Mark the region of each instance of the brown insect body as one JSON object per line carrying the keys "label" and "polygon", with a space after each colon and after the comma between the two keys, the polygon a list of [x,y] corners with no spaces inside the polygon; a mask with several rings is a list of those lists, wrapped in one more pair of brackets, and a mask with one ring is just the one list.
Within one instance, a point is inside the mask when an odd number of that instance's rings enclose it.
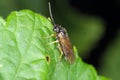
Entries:
{"label": "brown insect body", "polygon": [[74,61],[75,56],[74,55],[73,48],[71,44],[70,40],[67,33],[66,29],[62,27],[59,25],[54,25],[53,31],[54,30],[56,32],[57,40],[59,41],[60,47],[64,55],[66,60],[70,63],[73,63]]}
{"label": "brown insect body", "polygon": [[[66,29],[60,26],[61,25],[56,25],[53,18],[51,10],[50,2],[48,3],[49,5],[49,10],[51,19],[54,26],[53,31],[57,32],[56,33],[56,35],[59,45],[61,46],[59,47],[61,52],[63,53],[66,59],[69,63],[73,63],[75,58],[72,45],[71,44],[70,40],[67,33]],[[61,51],[61,50],[62,50],[63,51]]]}

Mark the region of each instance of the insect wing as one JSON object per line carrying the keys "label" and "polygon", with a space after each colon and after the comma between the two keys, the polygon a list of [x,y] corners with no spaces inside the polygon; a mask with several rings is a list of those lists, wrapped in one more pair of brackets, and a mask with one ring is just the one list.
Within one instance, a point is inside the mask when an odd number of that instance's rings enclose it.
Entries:
{"label": "insect wing", "polygon": [[63,52],[67,61],[71,63],[75,62],[74,61],[75,56],[74,55],[73,48],[69,39],[69,37],[63,37],[62,35],[62,39],[60,36],[60,44]]}

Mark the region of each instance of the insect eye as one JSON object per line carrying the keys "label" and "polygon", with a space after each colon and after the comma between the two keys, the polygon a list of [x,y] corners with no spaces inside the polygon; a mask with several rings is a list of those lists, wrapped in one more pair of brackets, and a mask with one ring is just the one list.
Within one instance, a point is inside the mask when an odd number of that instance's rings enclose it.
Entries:
{"label": "insect eye", "polygon": [[54,31],[58,33],[59,31],[59,27],[57,26],[56,25],[53,29]]}

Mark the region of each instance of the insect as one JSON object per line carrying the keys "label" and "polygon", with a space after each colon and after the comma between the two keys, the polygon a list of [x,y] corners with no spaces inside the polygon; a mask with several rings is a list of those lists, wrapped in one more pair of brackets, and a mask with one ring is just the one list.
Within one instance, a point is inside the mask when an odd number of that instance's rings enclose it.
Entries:
{"label": "insect", "polygon": [[71,42],[67,33],[66,29],[63,27],[60,26],[62,25],[56,25],[55,23],[52,15],[50,2],[48,3],[49,5],[49,11],[51,20],[54,26],[53,31],[57,33],[55,34],[56,38],[58,39],[50,44],[58,42],[58,47],[61,53],[60,59],[62,56],[63,55],[64,55],[66,60],[70,63],[73,63],[75,59],[73,48],[73,45],[72,47]]}

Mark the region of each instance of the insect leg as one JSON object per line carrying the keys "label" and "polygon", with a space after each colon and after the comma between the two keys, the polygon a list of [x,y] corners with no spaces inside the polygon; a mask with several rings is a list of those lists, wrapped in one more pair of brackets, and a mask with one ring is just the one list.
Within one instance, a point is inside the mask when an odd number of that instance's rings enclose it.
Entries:
{"label": "insect leg", "polygon": [[56,36],[56,34],[51,34],[50,36],[44,37],[42,38],[50,38],[54,36]]}
{"label": "insect leg", "polygon": [[60,42],[57,40],[52,42],[51,42],[46,45],[48,45]]}
{"label": "insect leg", "polygon": [[62,48],[61,49],[60,44],[58,44],[58,48],[60,52],[60,55],[58,60],[60,61],[62,57],[63,53]]}

